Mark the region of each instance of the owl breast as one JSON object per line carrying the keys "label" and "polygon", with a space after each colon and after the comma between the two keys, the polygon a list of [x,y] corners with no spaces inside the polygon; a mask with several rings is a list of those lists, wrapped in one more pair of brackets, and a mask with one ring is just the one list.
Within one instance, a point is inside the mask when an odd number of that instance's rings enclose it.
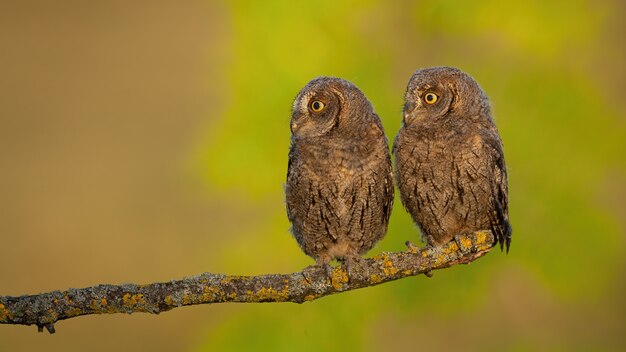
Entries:
{"label": "owl breast", "polygon": [[484,150],[485,146],[479,134],[451,135],[442,136],[437,134],[417,133],[410,130],[405,130],[397,136],[395,146],[398,186],[401,192],[403,203],[422,232],[423,239],[426,243],[438,245],[450,242],[455,234],[482,229],[491,229],[491,223],[488,215],[491,204],[491,179]]}
{"label": "owl breast", "polygon": [[360,255],[373,247],[375,243],[384,237],[386,231],[393,200],[393,189],[390,159],[385,140],[381,139],[372,144],[363,144],[358,142],[341,145],[330,143],[295,141],[292,146],[286,189],[288,216],[292,223],[292,230],[298,243],[305,253],[320,262],[327,262],[333,259]]}

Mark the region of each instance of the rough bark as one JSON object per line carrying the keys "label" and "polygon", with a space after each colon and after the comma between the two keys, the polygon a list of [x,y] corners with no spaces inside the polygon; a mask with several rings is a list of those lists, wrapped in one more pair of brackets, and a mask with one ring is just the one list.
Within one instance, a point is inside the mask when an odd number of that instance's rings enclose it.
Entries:
{"label": "rough bark", "polygon": [[441,247],[418,248],[411,245],[404,252],[382,253],[349,268],[342,266],[327,268],[311,266],[300,272],[288,274],[271,274],[255,276],[242,276],[206,273],[197,276],[164,282],[141,285],[136,284],[106,285],[14,297],[0,295],[0,324],[37,325],[40,332],[45,328],[51,333],[55,333],[54,322],[83,315],[143,312],[157,314],[182,306],[213,303],[236,302],[247,303],[270,302],[289,302],[302,303],[333,294],[378,284],[420,274],[429,274],[433,270],[445,268],[458,264],[466,264],[488,253],[495,241],[490,231],[479,231],[468,235],[459,235],[453,242]]}

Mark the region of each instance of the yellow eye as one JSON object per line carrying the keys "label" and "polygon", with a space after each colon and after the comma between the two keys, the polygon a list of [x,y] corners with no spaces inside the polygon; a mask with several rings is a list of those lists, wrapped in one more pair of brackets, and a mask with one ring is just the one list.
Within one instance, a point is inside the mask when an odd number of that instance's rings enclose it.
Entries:
{"label": "yellow eye", "polygon": [[316,100],[312,102],[310,106],[311,106],[311,110],[315,112],[319,112],[323,110],[325,106],[325,105],[323,102]]}
{"label": "yellow eye", "polygon": [[438,100],[438,96],[436,94],[432,93],[428,93],[424,95],[424,101],[428,104],[433,104]]}

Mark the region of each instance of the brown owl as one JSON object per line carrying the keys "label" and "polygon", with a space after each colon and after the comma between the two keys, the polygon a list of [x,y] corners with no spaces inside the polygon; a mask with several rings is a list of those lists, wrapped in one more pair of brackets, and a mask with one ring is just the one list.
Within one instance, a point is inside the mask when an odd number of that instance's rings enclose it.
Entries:
{"label": "brown owl", "polygon": [[391,162],[388,144],[381,122],[367,98],[355,85],[343,79],[331,77],[319,77],[311,81],[299,92],[292,106],[291,130],[292,134],[286,185],[286,201],[288,217],[292,224],[292,232],[303,252],[315,259],[317,265],[326,265],[334,259],[349,261],[353,259],[360,260],[360,255],[368,251],[385,236],[393,203],[394,192]]}
{"label": "brown owl", "polygon": [[488,98],[474,79],[458,69],[449,67],[435,67],[417,70],[409,80],[405,97],[403,125],[395,140],[393,150],[396,162],[396,179],[403,204],[421,230],[423,240],[429,245],[441,245],[453,240],[455,235],[480,230],[491,230],[500,246],[509,249],[512,231],[508,216],[508,185],[502,143],[491,115]]}

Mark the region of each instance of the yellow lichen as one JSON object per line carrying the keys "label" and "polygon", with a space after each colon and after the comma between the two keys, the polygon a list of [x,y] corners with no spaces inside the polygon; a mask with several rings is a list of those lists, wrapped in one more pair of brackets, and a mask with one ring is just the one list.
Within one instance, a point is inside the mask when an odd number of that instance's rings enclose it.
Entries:
{"label": "yellow lichen", "polygon": [[461,243],[464,248],[470,248],[472,246],[472,242],[470,238],[465,237],[461,237],[460,240]]}
{"label": "yellow lichen", "polygon": [[227,284],[232,282],[236,280],[242,279],[242,276],[234,275],[232,276],[226,276],[220,280],[220,283],[223,284]]}
{"label": "yellow lichen", "polygon": [[54,321],[56,321],[58,317],[58,314],[51,308],[50,307],[47,311],[48,315],[49,315],[51,320]]}
{"label": "yellow lichen", "polygon": [[191,298],[189,294],[188,293],[184,293],[181,300],[183,306],[184,305],[189,305],[191,302]]}
{"label": "yellow lichen", "polygon": [[123,297],[123,304],[128,307],[133,307],[139,305],[145,305],[146,303],[145,298],[144,300],[144,295],[140,293],[131,295],[130,293],[126,293]]}
{"label": "yellow lichen", "polygon": [[100,301],[101,307],[103,308],[103,312],[105,307],[109,307],[106,310],[107,313],[117,313],[117,311],[115,307],[111,305],[108,305],[108,302],[106,298],[102,298]]}
{"label": "yellow lichen", "polygon": [[268,288],[262,287],[261,289],[257,291],[256,295],[261,299],[272,298],[276,296],[277,292],[272,288]]}
{"label": "yellow lichen", "polygon": [[444,248],[444,253],[446,254],[450,254],[450,253],[459,251],[459,248],[456,242],[451,242],[448,246]]}
{"label": "yellow lichen", "polygon": [[288,296],[288,289],[286,288],[280,291],[278,291],[272,288],[267,288],[263,287],[255,293],[252,297],[252,301],[262,301],[266,300],[277,301],[283,301],[287,300]]}
{"label": "yellow lichen", "polygon": [[214,300],[218,297],[223,296],[226,294],[217,287],[208,285],[203,288],[202,302],[210,302]]}
{"label": "yellow lichen", "polygon": [[477,245],[477,250],[480,251],[490,251],[493,247],[490,245],[485,243],[478,246]]}
{"label": "yellow lichen", "polygon": [[[487,238],[487,232],[483,231],[477,231],[476,233],[475,231],[476,239],[476,240],[478,244],[482,244],[486,242]],[[470,244],[471,246],[471,242],[470,240]]]}
{"label": "yellow lichen", "polygon": [[408,270],[403,271],[403,275],[408,276],[412,274],[413,273],[412,270],[406,269]]}
{"label": "yellow lichen", "polygon": [[345,270],[341,269],[341,267],[338,267],[333,270],[331,277],[331,285],[337,290],[341,290],[343,285],[343,283],[347,283],[349,280],[347,273]]}
{"label": "yellow lichen", "polygon": [[383,263],[383,270],[386,276],[390,276],[396,274],[398,271],[397,267],[396,269],[392,261],[388,259],[388,256],[385,256],[385,260]]}
{"label": "yellow lichen", "polygon": [[452,254],[455,253],[459,252],[459,248],[456,242],[452,242],[447,245],[441,248],[437,249],[437,255],[434,263],[433,264],[434,267],[439,267],[447,262]]}
{"label": "yellow lichen", "polygon": [[381,282],[382,280],[380,276],[376,274],[374,274],[370,276],[370,283],[372,284],[376,284]]}
{"label": "yellow lichen", "polygon": [[202,301],[206,302],[210,301],[213,297],[214,296],[212,291],[209,286],[205,286],[203,289]]}
{"label": "yellow lichen", "polygon": [[[92,299],[90,305],[91,310],[96,313],[102,313],[102,306],[98,303],[102,301],[95,300],[97,299]],[[105,301],[106,303],[106,300]]]}
{"label": "yellow lichen", "polygon": [[8,317],[9,319],[13,316],[12,315],[8,309],[2,304],[0,302],[0,321],[5,321]]}
{"label": "yellow lichen", "polygon": [[377,255],[372,258],[373,259],[376,261],[385,260],[389,259],[388,258],[388,254],[384,252],[382,253]]}
{"label": "yellow lichen", "polygon": [[433,265],[433,267],[438,267],[442,265],[445,261],[446,258],[445,255],[441,254],[437,255],[437,256]]}
{"label": "yellow lichen", "polygon": [[318,297],[320,296],[318,295],[310,294],[304,297],[305,302],[306,301],[311,301],[317,298]]}
{"label": "yellow lichen", "polygon": [[69,298],[69,294],[68,291],[64,291],[63,293],[65,302],[68,304],[72,304],[74,302]]}
{"label": "yellow lichen", "polygon": [[71,308],[73,309],[69,309],[66,313],[68,317],[71,317],[81,315],[82,311],[80,308]]}
{"label": "yellow lichen", "polygon": [[174,305],[174,301],[171,295],[167,295],[165,298],[165,301],[166,305],[171,306],[172,306]]}

